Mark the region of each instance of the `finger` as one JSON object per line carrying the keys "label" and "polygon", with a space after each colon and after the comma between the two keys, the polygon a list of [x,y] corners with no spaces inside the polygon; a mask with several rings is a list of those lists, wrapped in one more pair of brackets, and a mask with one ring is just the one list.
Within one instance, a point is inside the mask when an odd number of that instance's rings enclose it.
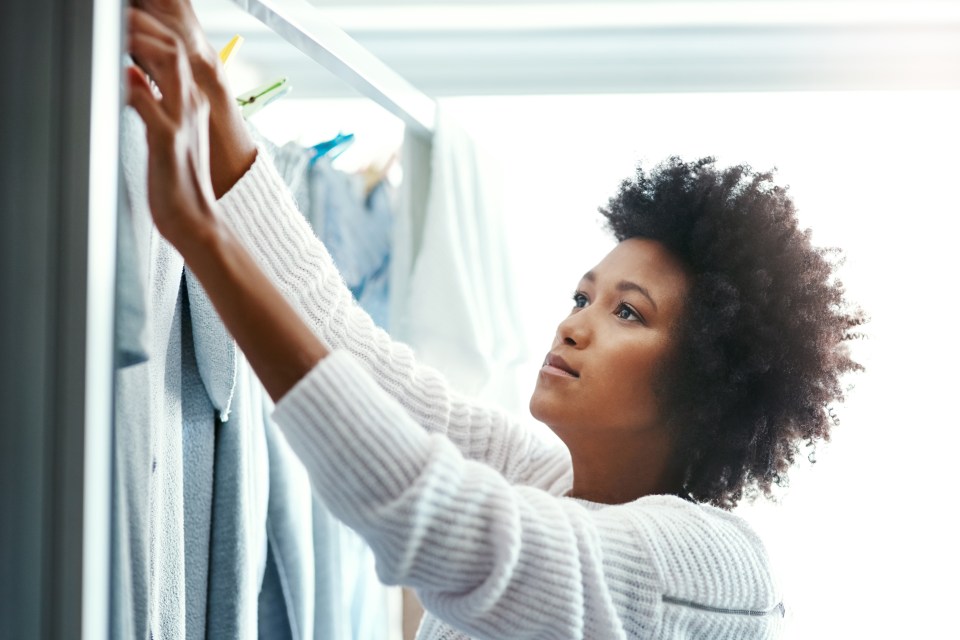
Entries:
{"label": "finger", "polygon": [[[162,65],[166,64],[171,70],[175,69],[177,74],[184,85],[191,85],[193,80],[190,70],[190,62],[187,52],[186,44],[178,32],[165,24],[157,17],[146,11],[135,9],[128,9],[128,31],[130,42],[129,47],[132,55],[137,58],[134,52],[134,48],[141,45],[148,46],[149,50],[145,54],[153,53],[157,57],[147,64]],[[151,68],[145,67],[152,77],[156,75]],[[185,92],[181,91],[179,95],[184,96]],[[176,65],[172,64],[175,57]]]}
{"label": "finger", "polygon": [[162,95],[154,82],[149,77],[143,69],[134,61],[135,65],[127,67],[127,74],[135,74],[136,77],[128,78],[128,82],[136,82],[145,84],[149,89],[155,99],[160,100]]}
{"label": "finger", "polygon": [[[160,39],[177,41],[187,49],[191,49],[190,45],[194,44],[198,36],[185,25],[182,17],[176,17],[183,12],[172,8],[152,7],[145,7],[141,9],[135,8],[128,9],[128,28],[132,31],[148,33]],[[197,28],[199,29],[199,24],[194,17]],[[187,6],[192,12],[192,7]]]}
{"label": "finger", "polygon": [[165,114],[146,77],[141,70],[135,67],[127,67],[127,103],[134,108],[143,120],[147,128],[148,134],[162,127],[169,127],[169,120]]}
{"label": "finger", "polygon": [[126,11],[128,36],[147,35],[168,46],[174,48],[182,44],[181,39],[176,32],[165,25],[157,18],[146,11],[132,8]]}
{"label": "finger", "polygon": [[126,10],[127,15],[128,27],[140,31],[146,31],[152,33],[157,36],[175,36],[176,32],[167,25],[149,10],[135,7],[131,7]]}
{"label": "finger", "polygon": [[182,112],[185,89],[192,81],[189,70],[178,47],[149,35],[138,33],[131,33],[128,39],[128,48],[131,55],[140,67],[148,73],[157,86],[163,98],[161,102],[163,108],[175,118],[179,118]]}

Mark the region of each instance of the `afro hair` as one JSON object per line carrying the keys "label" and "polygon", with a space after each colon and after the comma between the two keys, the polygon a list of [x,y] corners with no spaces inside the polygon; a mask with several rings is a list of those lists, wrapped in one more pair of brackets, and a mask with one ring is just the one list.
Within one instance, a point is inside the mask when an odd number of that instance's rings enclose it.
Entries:
{"label": "afro hair", "polygon": [[673,156],[647,173],[641,166],[601,211],[618,242],[635,236],[659,241],[684,262],[693,276],[682,319],[674,329],[679,348],[664,366],[656,391],[666,411],[684,473],[684,491],[690,499],[729,509],[745,497],[773,496],[773,487],[786,485],[787,473],[802,449],[828,438],[836,419],[830,406],[844,399],[842,376],[863,368],[850,357],[847,340],[860,335],[854,329],[865,321],[861,310],[847,302],[843,285],[835,276],[839,251],[812,246],[810,230],[799,229],[795,208],[786,188],[774,184],[772,172],[757,173],[744,164],[720,170],[712,157],[687,163]]}

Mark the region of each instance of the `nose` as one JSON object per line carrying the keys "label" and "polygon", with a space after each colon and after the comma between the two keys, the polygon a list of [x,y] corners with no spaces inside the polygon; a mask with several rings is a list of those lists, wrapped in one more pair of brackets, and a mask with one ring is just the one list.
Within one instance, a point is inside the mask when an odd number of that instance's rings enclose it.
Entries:
{"label": "nose", "polygon": [[588,308],[579,310],[569,315],[558,325],[557,334],[557,341],[569,346],[582,348],[586,346],[589,342],[592,330],[590,326],[588,315]]}

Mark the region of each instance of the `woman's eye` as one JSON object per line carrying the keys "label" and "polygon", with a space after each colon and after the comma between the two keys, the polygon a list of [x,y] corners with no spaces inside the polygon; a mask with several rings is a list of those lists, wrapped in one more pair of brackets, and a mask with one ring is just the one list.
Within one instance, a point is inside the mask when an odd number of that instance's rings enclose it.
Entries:
{"label": "woman's eye", "polygon": [[573,295],[573,299],[575,308],[582,308],[586,306],[588,302],[586,295],[581,292],[577,292]]}
{"label": "woman's eye", "polygon": [[633,320],[641,322],[645,322],[642,317],[626,304],[620,304],[615,314],[619,318],[626,320]]}

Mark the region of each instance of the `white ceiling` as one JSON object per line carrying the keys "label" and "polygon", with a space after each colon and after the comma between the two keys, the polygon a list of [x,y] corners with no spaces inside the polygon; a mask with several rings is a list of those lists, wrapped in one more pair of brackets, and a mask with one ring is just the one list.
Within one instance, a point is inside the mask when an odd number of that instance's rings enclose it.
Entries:
{"label": "white ceiling", "polygon": [[[362,0],[346,1],[308,0],[326,16],[426,94],[436,97],[450,95],[780,90],[883,89],[960,89],[960,2],[879,2],[872,0],[799,1],[793,0],[716,1],[609,1],[597,3],[541,0],[456,2],[448,0]],[[194,0],[202,21],[213,43],[225,42],[236,32],[247,38],[237,60],[250,79],[289,76],[299,97],[352,95],[352,90],[238,8],[231,0]]]}

